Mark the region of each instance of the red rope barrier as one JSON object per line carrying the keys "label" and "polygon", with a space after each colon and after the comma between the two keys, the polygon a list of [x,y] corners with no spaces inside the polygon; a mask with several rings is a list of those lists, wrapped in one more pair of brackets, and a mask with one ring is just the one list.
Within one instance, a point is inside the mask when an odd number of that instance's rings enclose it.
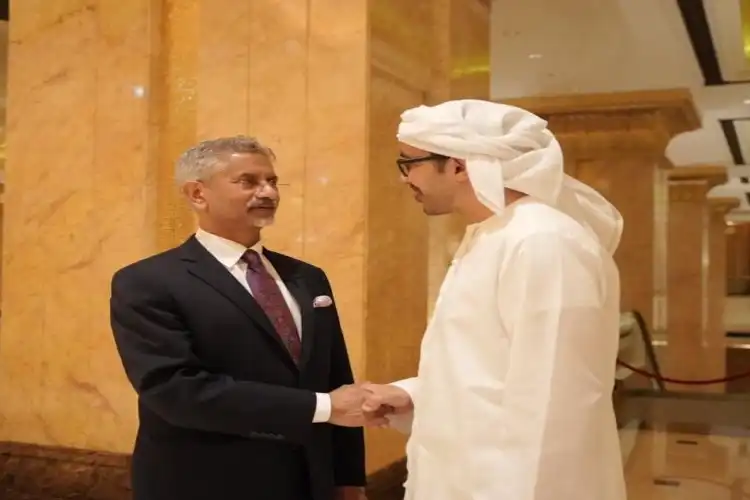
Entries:
{"label": "red rope barrier", "polygon": [[618,359],[617,364],[638,374],[654,380],[681,385],[711,385],[723,383],[746,378],[750,378],[750,371],[718,378],[702,380],[689,380],[672,378],[658,375],[632,366]]}

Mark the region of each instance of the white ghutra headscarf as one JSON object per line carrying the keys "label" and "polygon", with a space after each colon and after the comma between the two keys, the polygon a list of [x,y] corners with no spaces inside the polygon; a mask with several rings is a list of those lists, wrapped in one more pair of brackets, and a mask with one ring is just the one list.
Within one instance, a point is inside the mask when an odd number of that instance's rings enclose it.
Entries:
{"label": "white ghutra headscarf", "polygon": [[480,100],[456,100],[433,106],[421,106],[405,111],[402,115],[397,137],[402,143],[434,153],[466,161],[468,176],[479,201],[498,215],[505,209],[505,188],[525,193],[569,215],[596,235],[600,243],[612,254],[619,244],[623,228],[623,220],[617,209],[594,189],[565,174],[563,168],[563,154],[559,143],[547,127],[547,122],[534,114],[516,107]]}

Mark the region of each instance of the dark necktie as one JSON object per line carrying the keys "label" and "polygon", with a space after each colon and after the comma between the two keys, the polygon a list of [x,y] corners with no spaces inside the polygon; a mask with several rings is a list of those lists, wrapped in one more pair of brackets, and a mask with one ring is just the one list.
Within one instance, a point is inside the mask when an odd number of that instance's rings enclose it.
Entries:
{"label": "dark necktie", "polygon": [[275,280],[264,266],[258,253],[252,250],[247,250],[241,259],[247,263],[246,278],[254,297],[272,323],[276,331],[286,346],[295,363],[299,362],[301,350],[301,341],[290,310]]}

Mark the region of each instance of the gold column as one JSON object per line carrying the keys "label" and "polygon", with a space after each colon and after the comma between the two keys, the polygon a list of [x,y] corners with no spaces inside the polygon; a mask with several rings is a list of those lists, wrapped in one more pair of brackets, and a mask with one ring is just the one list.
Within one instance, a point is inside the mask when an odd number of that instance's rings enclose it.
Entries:
{"label": "gold column", "polygon": [[[369,145],[364,150],[369,160],[366,234],[368,251],[365,256],[364,297],[367,312],[362,324],[363,362],[360,369],[360,377],[379,383],[414,376],[417,368],[421,336],[425,328],[427,284],[427,220],[400,181],[395,161],[399,153],[395,136],[401,112],[408,108],[427,103],[433,83],[430,77],[433,64],[431,51],[437,42],[434,36],[438,20],[432,2],[400,2],[396,0],[370,2],[371,33],[369,77]],[[405,438],[391,431],[375,429],[366,431],[368,471],[379,470],[404,456]]]}
{"label": "gold column", "polygon": [[164,221],[157,222],[157,194],[161,169],[157,138],[171,139],[184,130],[179,123],[160,137],[162,102],[159,88],[152,85],[157,59],[156,38],[160,16],[151,0],[81,2],[71,0],[51,3],[14,2],[9,42],[7,155],[2,274],[2,337],[0,348],[0,440],[118,451],[129,449],[137,422],[133,395],[120,367],[108,327],[109,278],[116,267],[157,250],[157,227],[168,230]]}
{"label": "gold column", "polygon": [[[406,109],[423,104],[431,104],[456,97],[452,90],[458,85],[480,94],[489,92],[489,76],[487,72],[461,73],[457,70],[477,60],[489,62],[489,7],[480,0],[433,0],[422,2],[405,2],[401,0],[381,0],[370,3],[371,35],[370,43],[369,118],[370,129],[367,226],[365,349],[364,368],[359,371],[362,377],[379,383],[416,375],[419,356],[419,348],[434,290],[438,287],[446,269],[443,251],[448,235],[444,224],[451,220],[429,221],[406,187],[400,184],[395,162],[398,152],[395,136],[401,113]],[[377,470],[403,457],[406,438],[391,431],[368,430],[368,469]]]}
{"label": "gold column", "polygon": [[[438,22],[435,37],[439,40],[435,58],[436,74],[442,77],[434,82],[430,100],[434,103],[448,100],[473,98],[487,100],[490,94],[490,12],[489,3],[485,0],[434,0]],[[431,217],[428,222],[429,232],[429,272],[428,315],[431,313],[445,274],[464,234],[466,224],[460,217],[452,215],[440,217]]]}
{"label": "gold column", "polygon": [[621,275],[622,311],[636,310],[642,313],[650,328],[659,324],[663,315],[662,304],[657,294],[662,279],[658,274],[665,266],[657,260],[661,257],[656,239],[660,231],[656,218],[661,173],[658,169],[671,167],[663,155],[670,139],[681,133],[698,128],[700,124],[689,90],[667,90],[602,94],[537,97],[500,101],[530,110],[549,120],[550,127],[560,141],[564,151],[566,172],[597,189],[618,207],[624,217],[625,227],[622,241],[615,256]]}
{"label": "gold column", "polygon": [[[710,252],[711,248],[710,234],[711,212],[706,194],[714,186],[726,182],[726,168],[715,166],[676,167],[670,172],[669,187],[668,263],[667,297],[668,301],[667,344],[663,366],[664,373],[672,378],[693,379],[703,379],[719,377],[724,373],[725,337],[710,325],[711,291]],[[672,385],[671,390],[688,390],[713,391],[722,390],[721,386],[686,386]]]}
{"label": "gold column", "polygon": [[[710,211],[709,216],[708,241],[709,252],[708,275],[708,321],[709,337],[725,342],[727,331],[724,320],[726,301],[728,290],[727,241],[730,228],[726,221],[726,214],[741,204],[737,198],[729,197],[725,198],[709,198]],[[726,367],[722,362],[717,376],[726,375]],[[725,361],[725,357],[721,358]]]}
{"label": "gold column", "polygon": [[733,224],[728,236],[727,247],[727,270],[728,274],[729,288],[738,292],[743,291],[750,277],[750,223],[744,222],[737,224]]}

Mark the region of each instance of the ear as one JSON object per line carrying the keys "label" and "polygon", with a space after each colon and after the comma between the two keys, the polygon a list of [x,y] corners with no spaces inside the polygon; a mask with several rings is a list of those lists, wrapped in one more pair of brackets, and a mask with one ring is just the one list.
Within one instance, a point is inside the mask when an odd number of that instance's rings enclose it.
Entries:
{"label": "ear", "polygon": [[457,159],[451,159],[455,164],[455,171],[456,179],[461,182],[467,182],[469,179],[465,160]]}
{"label": "ear", "polygon": [[182,187],[182,191],[192,206],[197,210],[205,209],[207,202],[205,198],[204,185],[199,181],[187,181]]}

